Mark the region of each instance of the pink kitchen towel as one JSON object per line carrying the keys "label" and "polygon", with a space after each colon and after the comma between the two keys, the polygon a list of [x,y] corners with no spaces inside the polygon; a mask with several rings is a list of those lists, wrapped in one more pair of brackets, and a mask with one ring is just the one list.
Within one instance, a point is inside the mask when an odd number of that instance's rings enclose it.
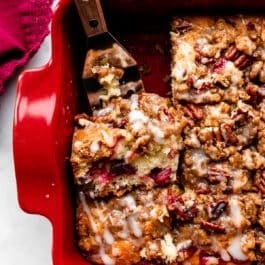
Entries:
{"label": "pink kitchen towel", "polygon": [[12,75],[16,69],[24,65],[37,50],[45,37],[49,31],[49,24],[52,12],[51,7],[52,0],[0,0],[0,96],[4,91],[4,87],[6,82]]}

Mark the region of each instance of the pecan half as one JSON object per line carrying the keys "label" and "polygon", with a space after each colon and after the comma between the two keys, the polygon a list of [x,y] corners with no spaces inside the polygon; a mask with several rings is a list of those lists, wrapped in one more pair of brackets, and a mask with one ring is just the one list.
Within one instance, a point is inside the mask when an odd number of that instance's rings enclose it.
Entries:
{"label": "pecan half", "polygon": [[247,93],[250,97],[249,101],[252,106],[256,106],[257,105],[258,95],[258,91],[257,86],[256,86],[252,84],[248,84],[246,88],[246,91]]}
{"label": "pecan half", "polygon": [[238,58],[239,53],[236,47],[234,46],[236,45],[233,45],[229,47],[225,53],[224,56],[227,60],[231,60],[232,61],[236,60],[237,56]]}
{"label": "pecan half", "polygon": [[208,231],[210,232],[223,233],[225,232],[225,228],[222,226],[218,224],[206,221],[202,221],[201,225],[202,227],[203,228]]}
{"label": "pecan half", "polygon": [[209,218],[212,219],[218,219],[220,216],[225,210],[228,204],[227,201],[223,200],[219,200],[219,201],[213,203],[209,206],[207,210],[208,212]]}
{"label": "pecan half", "polygon": [[251,61],[250,57],[244,54],[240,55],[234,62],[235,66],[242,70],[248,66]]}
{"label": "pecan half", "polygon": [[234,145],[238,143],[238,139],[236,135],[233,131],[233,129],[231,125],[227,124],[222,124],[221,126],[221,130],[222,136],[226,143],[229,144]]}
{"label": "pecan half", "polygon": [[200,194],[207,194],[211,193],[211,189],[210,188],[207,184],[203,183],[199,183],[197,186],[197,188],[195,192],[199,195]]}
{"label": "pecan half", "polygon": [[256,173],[255,180],[255,184],[262,193],[265,194],[265,171],[264,169],[261,171]]}
{"label": "pecan half", "polygon": [[210,183],[215,184],[219,184],[219,183],[224,181],[227,182],[227,181],[230,177],[230,172],[222,165],[218,165],[212,164],[214,165],[210,165],[208,169],[208,176],[207,178]]}
{"label": "pecan half", "polygon": [[204,115],[203,111],[198,105],[192,104],[191,103],[184,106],[183,107],[184,114],[185,114],[192,119],[196,121],[196,120],[200,120],[202,119]]}
{"label": "pecan half", "polygon": [[168,210],[172,213],[176,219],[176,220],[185,222],[192,221],[195,216],[196,216],[198,211],[196,207],[195,202],[189,207],[186,206],[182,196],[174,196],[171,194],[168,195],[167,206]]}
{"label": "pecan half", "polygon": [[178,19],[174,19],[174,21],[172,23],[172,30],[173,32],[182,34],[188,31],[192,28],[192,23],[189,21],[185,19],[181,18],[176,18]]}

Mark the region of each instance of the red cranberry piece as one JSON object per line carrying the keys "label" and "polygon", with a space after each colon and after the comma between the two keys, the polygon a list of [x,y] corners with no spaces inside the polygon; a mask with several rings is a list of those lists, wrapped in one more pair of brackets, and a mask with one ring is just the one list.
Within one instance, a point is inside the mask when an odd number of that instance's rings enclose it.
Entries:
{"label": "red cranberry piece", "polygon": [[254,30],[255,30],[255,24],[251,22],[248,22],[246,25],[247,30],[251,31]]}
{"label": "red cranberry piece", "polygon": [[189,76],[187,79],[186,83],[189,88],[193,88],[194,82],[194,80],[192,76]]}
{"label": "red cranberry piece", "polygon": [[106,184],[107,183],[111,180],[111,176],[110,176],[109,172],[106,167],[104,167],[101,165],[97,165],[92,167],[89,172],[88,177],[93,179],[98,178],[99,178],[102,184]]}
{"label": "red cranberry piece", "polygon": [[127,175],[131,175],[136,173],[136,170],[132,165],[124,163],[124,160],[114,160],[111,165],[110,172],[111,175],[114,176]]}
{"label": "red cranberry piece", "polygon": [[155,168],[151,170],[150,176],[153,180],[154,178],[155,183],[159,185],[168,184],[170,181],[170,177],[172,172],[171,168],[162,169],[160,168]]}
{"label": "red cranberry piece", "polygon": [[199,89],[197,89],[196,93],[201,93],[199,92],[207,91],[213,88],[213,84],[209,82],[204,82]]}
{"label": "red cranberry piece", "polygon": [[220,72],[224,67],[227,61],[226,59],[222,58],[219,59],[212,65],[211,70],[212,73],[216,72]]}

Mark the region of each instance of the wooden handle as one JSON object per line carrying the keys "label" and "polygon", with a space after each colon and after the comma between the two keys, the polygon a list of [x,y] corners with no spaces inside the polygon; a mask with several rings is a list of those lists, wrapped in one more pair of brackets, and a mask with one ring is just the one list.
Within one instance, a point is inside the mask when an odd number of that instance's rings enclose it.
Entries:
{"label": "wooden handle", "polygon": [[101,5],[100,0],[75,0],[75,3],[83,25],[85,31],[87,36],[89,37],[97,35],[108,31],[107,28],[103,12]]}

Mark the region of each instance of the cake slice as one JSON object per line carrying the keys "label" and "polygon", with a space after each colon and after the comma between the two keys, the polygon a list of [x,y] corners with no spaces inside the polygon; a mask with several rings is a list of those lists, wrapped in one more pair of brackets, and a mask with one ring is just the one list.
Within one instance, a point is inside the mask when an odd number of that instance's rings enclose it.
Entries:
{"label": "cake slice", "polygon": [[[84,193],[80,192],[78,198],[77,223],[78,237],[78,243],[83,253],[88,259],[96,264],[117,265],[124,265],[137,264],[141,261],[142,257],[149,260],[160,259],[162,255],[161,244],[165,235],[173,234],[171,226],[170,218],[166,203],[168,194],[168,188],[154,189],[151,191],[145,191],[137,190],[129,194],[119,198],[115,197],[107,200],[92,200],[86,197]],[[175,186],[172,190],[177,194],[180,190]]]}
{"label": "cake slice", "polygon": [[113,47],[103,50],[96,50],[90,49],[87,53],[82,76],[84,81],[85,86],[87,89],[87,94],[91,108],[93,109],[103,107],[108,103],[111,98],[116,97],[128,97],[134,93],[144,89],[142,80],[140,79],[139,75],[136,71],[136,61],[131,57],[117,44],[113,44]]}
{"label": "cake slice", "polygon": [[132,95],[130,100],[121,98],[113,99],[107,107],[95,113],[93,117],[83,116],[77,116],[77,124],[73,138],[71,161],[76,182],[82,189],[86,193],[93,198],[111,195],[120,196],[138,186],[149,189],[155,186],[164,185],[176,182],[176,173],[178,166],[179,152],[182,148],[182,139],[181,134],[186,124],[186,120],[180,108],[179,110],[172,107],[169,100],[154,94],[143,93],[138,95]]}
{"label": "cake slice", "polygon": [[83,255],[91,262],[95,264],[116,265],[144,265],[159,264],[178,265],[189,264],[196,265],[219,264],[223,265],[254,264],[264,264],[255,261],[263,262],[265,238],[263,229],[253,229],[253,227],[264,227],[264,200],[259,192],[249,192],[242,194],[215,194],[210,192],[206,194],[198,193],[191,189],[182,190],[174,185],[162,188],[155,188],[149,191],[136,190],[119,198],[115,197],[102,200],[90,200],[83,192],[79,192],[78,200],[77,219],[78,243]]}
{"label": "cake slice", "polygon": [[239,100],[248,101],[253,101],[251,88],[247,89],[251,83],[261,88],[265,81],[265,67],[264,60],[265,34],[264,17],[244,16],[239,16],[219,17],[201,16],[179,17],[173,19],[171,30],[172,56],[172,92],[175,103],[180,102],[186,102],[199,104],[206,103],[217,103],[223,101],[235,103]]}
{"label": "cake slice", "polygon": [[[211,159],[216,161],[228,158],[236,152],[241,150],[253,144],[256,145],[256,138],[263,139],[263,129],[264,127],[260,111],[255,110],[252,106],[241,101],[239,101],[234,104],[230,104],[223,102],[216,104],[202,106],[190,103],[183,105],[182,109],[188,119],[189,126],[186,127],[184,133],[184,138],[185,147],[190,148],[201,148]],[[262,144],[260,141],[260,150]]]}

